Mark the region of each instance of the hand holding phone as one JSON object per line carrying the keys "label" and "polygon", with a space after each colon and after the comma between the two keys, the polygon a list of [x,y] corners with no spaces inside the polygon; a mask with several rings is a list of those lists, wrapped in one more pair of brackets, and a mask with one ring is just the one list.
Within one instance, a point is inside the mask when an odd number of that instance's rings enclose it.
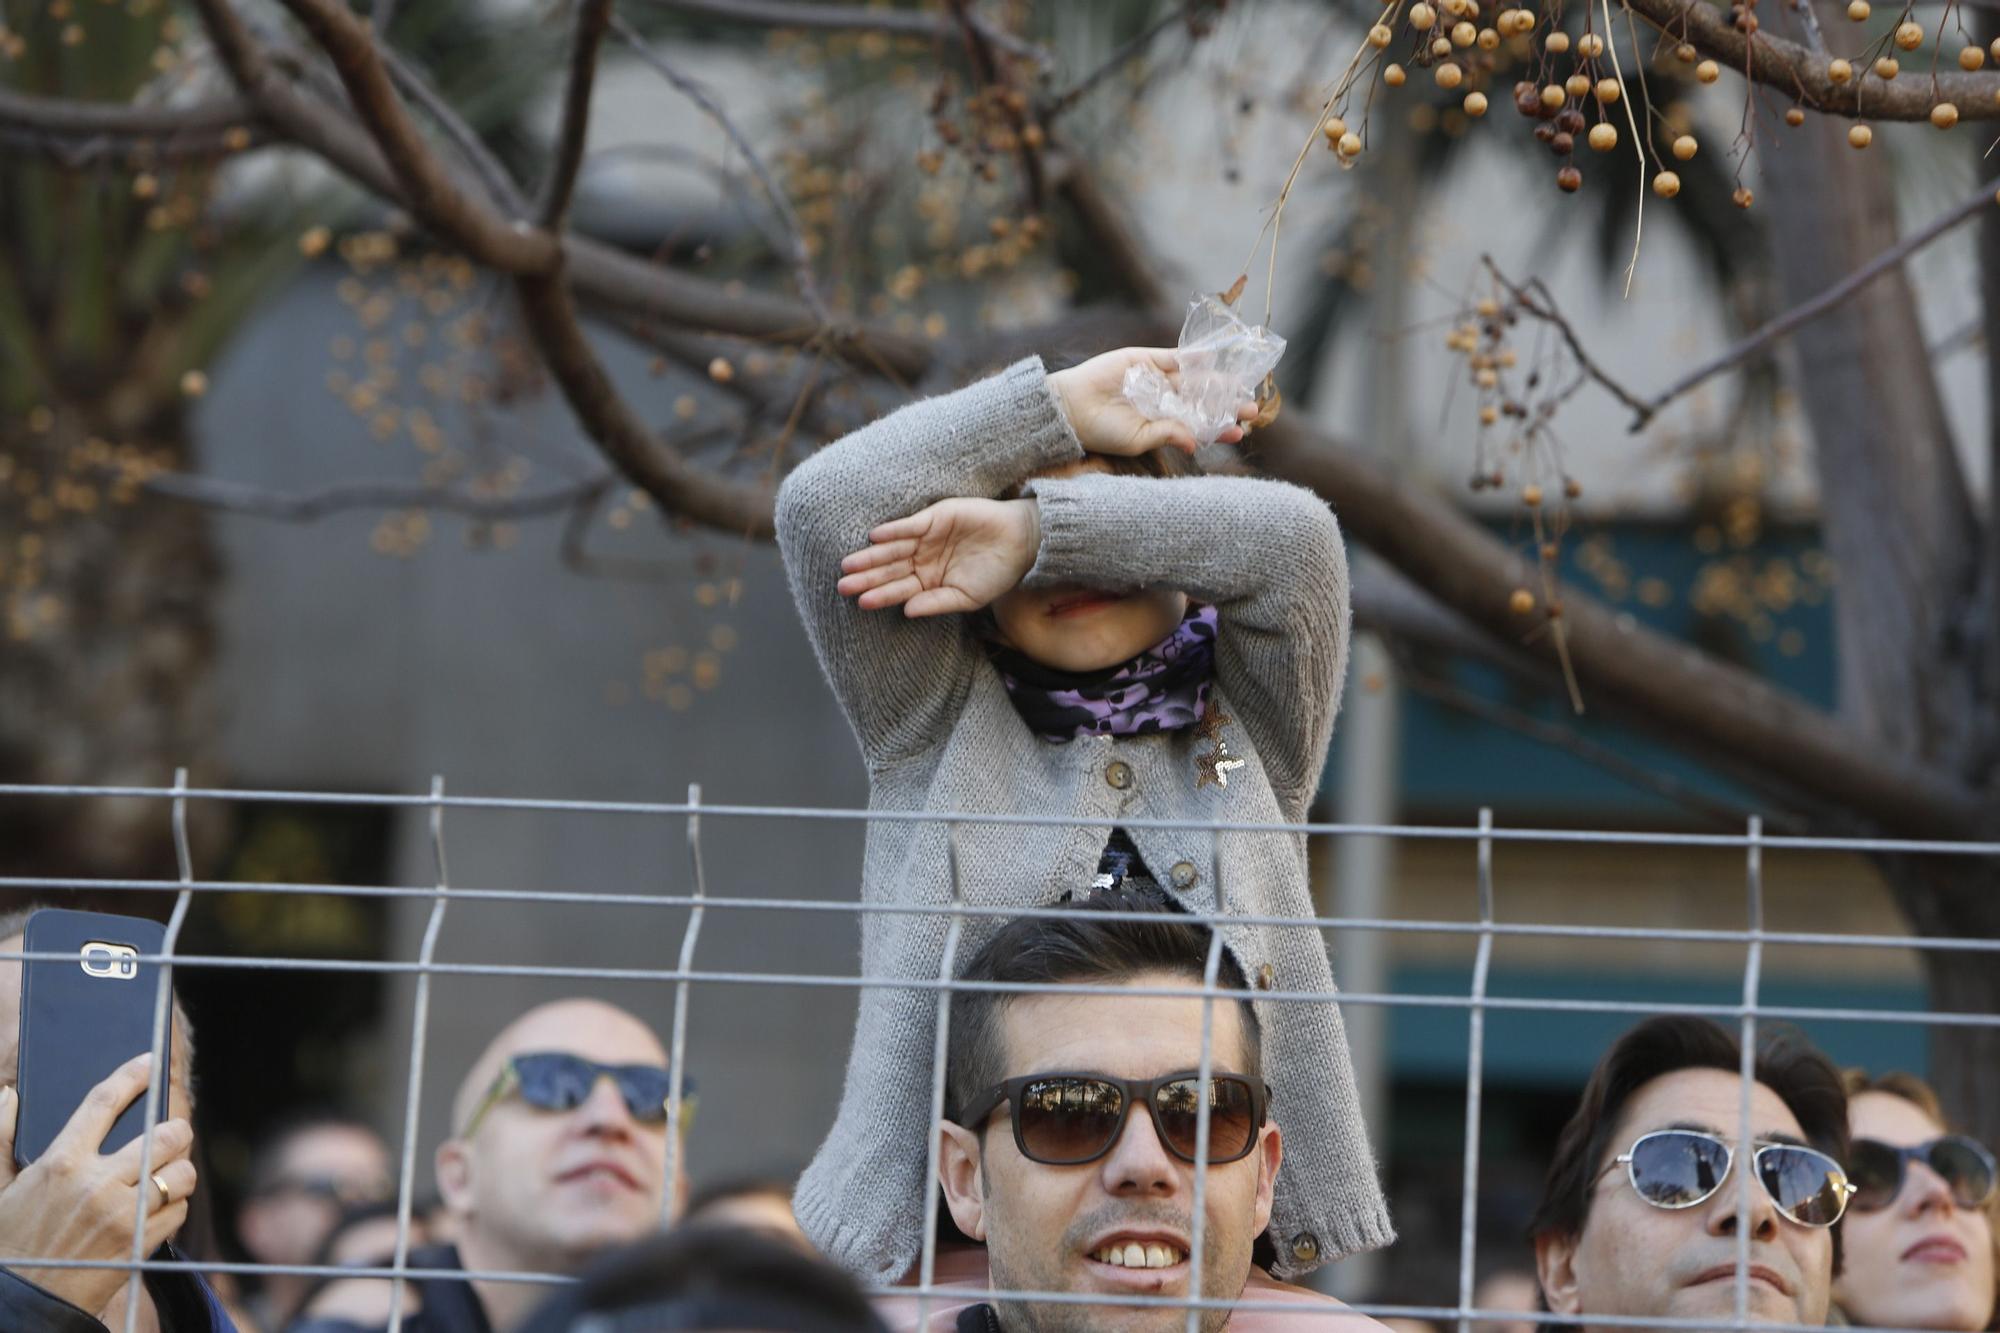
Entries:
{"label": "hand holding phone", "polygon": [[[89,1091],[49,1148],[17,1173],[12,1163],[21,1101],[13,1088],[0,1089],[0,1256],[116,1262],[129,1259],[141,1189],[150,1195],[143,1252],[150,1254],[175,1233],[185,1220],[197,1172],[190,1157],[194,1137],[189,1122],[175,1118],[152,1130],[152,1175],[140,1181],[143,1140],[136,1138],[108,1156],[98,1150],[116,1121],[134,1102],[143,1099],[152,1068],[150,1053],[127,1061]],[[18,1263],[8,1266],[20,1276],[88,1313],[103,1311],[131,1276],[119,1269],[38,1269]]]}

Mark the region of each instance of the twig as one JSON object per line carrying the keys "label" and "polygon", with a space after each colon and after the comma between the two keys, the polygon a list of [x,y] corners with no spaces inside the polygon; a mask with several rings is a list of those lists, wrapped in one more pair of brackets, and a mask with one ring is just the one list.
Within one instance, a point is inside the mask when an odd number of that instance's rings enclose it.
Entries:
{"label": "twig", "polygon": [[508,170],[415,65],[385,43],[378,48],[398,89],[425,111],[430,118],[459,151],[487,191],[491,202],[511,217],[520,219],[528,214],[527,203]]}
{"label": "twig", "polygon": [[538,215],[542,227],[556,229],[562,227],[572,198],[587,139],[598,56],[611,15],[611,0],[579,0],[555,150]]}
{"label": "twig", "polygon": [[[842,31],[863,30],[945,39],[952,37],[957,23],[950,15],[932,11],[797,2],[793,0],[648,0],[660,8],[752,25],[781,28]],[[982,17],[973,14],[970,18],[988,42],[1045,68],[1053,62],[1046,48],[1017,37]]]}
{"label": "twig", "polygon": [[[1609,0],[1601,0],[1605,29],[1602,40],[1611,54],[1612,63],[1634,141],[1634,149],[1639,161],[1638,182],[1638,197],[1635,215],[1634,248],[1625,275],[1624,298],[1629,299],[1640,252],[1647,190],[1644,147],[1632,98],[1626,85],[1619,59]],[[1634,33],[1635,59],[1637,55],[1636,33]]]}
{"label": "twig", "polygon": [[[1996,188],[2000,188],[2000,177],[1981,184],[1970,196],[1929,223],[1901,239],[1824,291],[1778,316],[1686,374],[1649,400],[1636,401],[1619,389],[1614,392],[1636,412],[1632,430],[1642,429],[1665,405],[1715,375],[1738,364],[1772,342],[1827,313],[1849,297],[1961,223],[1995,207]],[[1600,374],[1596,377],[1609,388],[1611,382]]]}
{"label": "twig", "polygon": [[820,293],[804,241],[803,228],[786,194],[778,185],[758,152],[716,99],[700,84],[686,76],[656,51],[623,17],[611,15],[610,28],[649,66],[716,123],[743,157],[746,165],[763,188],[784,227],[795,278],[801,296],[822,328],[835,322]]}
{"label": "twig", "polygon": [[1531,280],[1525,287],[1514,283],[1498,267],[1490,255],[1482,255],[1482,263],[1522,311],[1555,327],[1583,371],[1636,413],[1645,414],[1648,406],[1607,373],[1589,354],[1577,333],[1556,307],[1553,299],[1539,280]]}
{"label": "twig", "polygon": [[142,489],[152,494],[209,509],[296,522],[312,522],[338,513],[370,509],[434,509],[486,520],[533,518],[559,513],[608,491],[615,478],[609,469],[599,469],[594,475],[546,491],[516,496],[482,495],[462,489],[396,481],[370,481],[345,483],[305,493],[277,492],[239,482],[181,472],[157,473],[142,482]]}
{"label": "twig", "polygon": [[1178,25],[1190,25],[1201,10],[1218,7],[1217,0],[1187,0],[1178,9],[1168,13],[1151,26],[1124,43],[1094,69],[1048,103],[1043,113],[1043,120],[1051,121],[1065,113],[1097,87],[1104,80],[1144,53],[1161,34]]}

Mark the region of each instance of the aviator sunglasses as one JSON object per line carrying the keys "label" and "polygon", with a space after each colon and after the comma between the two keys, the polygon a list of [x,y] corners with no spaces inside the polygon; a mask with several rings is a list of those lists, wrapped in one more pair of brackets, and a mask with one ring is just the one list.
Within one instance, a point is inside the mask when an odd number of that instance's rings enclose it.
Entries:
{"label": "aviator sunglasses", "polygon": [[[1046,1165],[1074,1165],[1094,1161],[1108,1153],[1120,1137],[1128,1114],[1135,1105],[1146,1106],[1160,1141],[1176,1158],[1196,1162],[1198,1119],[1202,1098],[1199,1071],[1180,1071],[1149,1080],[1129,1080],[1091,1073],[1046,1073],[1010,1079],[970,1103],[962,1124],[979,1129],[1004,1101],[1011,1106],[1014,1143],[1025,1158]],[[1267,1115],[1269,1087],[1261,1081],[1234,1074],[1211,1074],[1208,1084],[1210,1166],[1237,1161],[1252,1152]]]}
{"label": "aviator sunglasses", "polygon": [[1849,1156],[1849,1169],[1856,1188],[1851,1206],[1861,1211],[1874,1211],[1891,1206],[1903,1187],[1909,1161],[1921,1161],[1945,1182],[1957,1207],[1973,1210],[1986,1204],[1996,1190],[1996,1160],[1981,1143],[1962,1135],[1947,1135],[1904,1148],[1867,1138],[1854,1139]]}
{"label": "aviator sunglasses", "polygon": [[[1727,1142],[1703,1131],[1663,1130],[1642,1135],[1611,1166],[1625,1166],[1632,1187],[1644,1202],[1661,1209],[1676,1210],[1700,1205],[1719,1191],[1732,1166],[1733,1150]],[[1753,1170],[1779,1214],[1798,1225],[1830,1228],[1842,1215],[1855,1188],[1839,1164],[1829,1155],[1802,1145],[1771,1143],[1758,1147],[1752,1155]]]}
{"label": "aviator sunglasses", "polygon": [[[633,1120],[646,1124],[658,1124],[666,1121],[673,1080],[668,1068],[654,1065],[604,1065],[562,1051],[518,1054],[510,1058],[489,1086],[459,1137],[470,1138],[493,1107],[516,1091],[527,1105],[545,1111],[569,1111],[585,1103],[600,1078],[611,1078]],[[691,1079],[683,1079],[683,1122],[692,1115],[694,1085]]]}

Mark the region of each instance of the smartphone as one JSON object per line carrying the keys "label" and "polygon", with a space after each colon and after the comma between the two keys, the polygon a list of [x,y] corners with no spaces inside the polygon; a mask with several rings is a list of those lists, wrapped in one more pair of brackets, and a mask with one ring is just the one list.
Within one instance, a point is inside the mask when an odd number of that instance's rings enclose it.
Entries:
{"label": "smartphone", "polygon": [[[58,909],[34,911],[25,927],[24,952],[59,955],[53,958],[23,960],[17,1087],[20,1102],[14,1153],[18,1165],[25,1166],[46,1152],[90,1091],[130,1058],[151,1050],[159,966],[139,959],[162,952],[165,926],[149,919]],[[143,1091],[117,1120],[99,1148],[105,1155],[121,1149],[141,1132],[146,1103]],[[158,1119],[166,1119],[167,1060],[156,1070]]]}

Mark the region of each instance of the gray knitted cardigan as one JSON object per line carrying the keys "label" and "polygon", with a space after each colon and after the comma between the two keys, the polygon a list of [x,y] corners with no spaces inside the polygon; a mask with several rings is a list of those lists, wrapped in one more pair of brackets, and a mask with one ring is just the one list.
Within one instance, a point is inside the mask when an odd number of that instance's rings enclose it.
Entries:
{"label": "gray knitted cardigan", "polygon": [[[863,612],[835,592],[841,556],[865,546],[870,528],[949,496],[995,497],[1034,473],[1084,456],[1035,358],[965,389],[908,406],[828,446],[794,470],[777,496],[777,535],[806,630],[864,754],[872,808],[1261,822],[1301,821],[1318,785],[1343,682],[1349,615],[1344,553],[1332,514],[1312,493],[1279,482],[1221,477],[1162,480],[1098,474],[1033,482],[1042,540],[1029,580],[1117,587],[1170,586],[1219,608],[1214,698],[1229,718],[1222,737],[1245,765],[1222,786],[1197,786],[1196,756],[1213,748],[1188,731],[1050,743],[1024,725],[963,615],[908,620],[897,611]],[[1283,1277],[1393,1239],[1356,1095],[1324,942],[1315,928],[1225,927],[1224,941],[1256,988],[1326,993],[1329,1003],[1256,1003],[1284,1152],[1270,1231]],[[837,1121],[798,1186],[795,1209],[811,1240],[847,1268],[885,1282],[902,1276],[921,1253],[936,1000],[931,990],[864,988]],[[1211,910],[1216,849],[1229,912],[1252,916],[1312,916],[1304,838],[1293,833],[1224,833],[1218,850],[1207,832],[1131,827],[1131,839],[1162,885],[1190,910]],[[1107,827],[984,825],[959,826],[957,867],[971,904],[1041,906],[1090,883],[1108,834]],[[865,902],[949,903],[945,825],[878,821],[866,835],[861,891]],[[936,980],[947,932],[946,916],[871,914],[862,919],[861,961],[866,976]],[[967,917],[958,958],[966,960],[998,923]]]}

